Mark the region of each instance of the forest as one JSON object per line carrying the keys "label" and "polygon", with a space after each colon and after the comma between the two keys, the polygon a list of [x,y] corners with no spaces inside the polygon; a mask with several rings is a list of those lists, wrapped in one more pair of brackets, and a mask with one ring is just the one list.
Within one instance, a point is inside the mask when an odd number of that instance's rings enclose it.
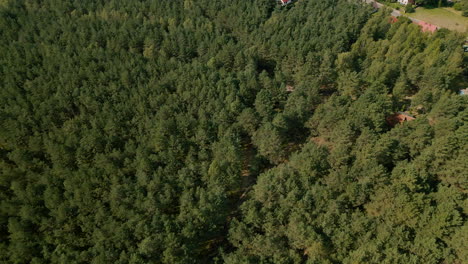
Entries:
{"label": "forest", "polygon": [[[468,57],[462,48],[466,35],[444,29],[427,34],[405,17],[393,20],[388,9],[375,10],[358,0],[298,0],[284,7],[273,0],[232,1],[184,0],[165,1],[95,0],[2,0],[0,6],[0,263],[229,263],[310,263],[392,263],[463,264],[468,260],[468,143],[468,96],[459,92],[468,87]],[[389,118],[397,113],[412,116],[407,121],[391,122]]]}

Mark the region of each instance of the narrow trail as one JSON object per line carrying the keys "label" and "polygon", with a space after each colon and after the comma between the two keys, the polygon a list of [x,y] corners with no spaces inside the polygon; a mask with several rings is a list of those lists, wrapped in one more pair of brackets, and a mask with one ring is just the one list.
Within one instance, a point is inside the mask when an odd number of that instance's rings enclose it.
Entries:
{"label": "narrow trail", "polygon": [[[227,217],[225,224],[225,229],[224,233],[227,234],[229,231],[230,224],[232,220],[240,215],[240,207],[243,202],[247,199],[247,194],[252,188],[256,181],[257,174],[255,173],[255,169],[252,165],[255,160],[256,152],[255,148],[248,137],[244,137],[241,141],[242,160],[241,179],[241,183],[239,189],[232,193],[230,204],[231,208],[230,212]],[[222,245],[228,245],[228,236],[217,236],[210,240],[206,241],[202,249],[208,252],[213,252],[214,248],[218,248]],[[213,255],[207,255],[207,263],[210,256],[215,256]]]}
{"label": "narrow trail", "polygon": [[241,191],[242,193],[237,204],[240,205],[246,197],[248,192],[256,181],[256,175],[253,175],[252,166],[252,162],[255,158],[255,150],[252,144],[249,139],[242,140],[243,159],[242,163],[241,180]]}
{"label": "narrow trail", "polygon": [[[368,4],[371,4],[374,8],[379,9],[385,6],[386,5],[381,4],[374,0],[364,0],[362,1]],[[397,10],[387,6],[387,7],[392,9],[391,15],[395,17],[403,16],[401,12]],[[415,23],[423,22],[425,22],[418,19],[412,18],[408,16],[404,16],[406,17]]]}

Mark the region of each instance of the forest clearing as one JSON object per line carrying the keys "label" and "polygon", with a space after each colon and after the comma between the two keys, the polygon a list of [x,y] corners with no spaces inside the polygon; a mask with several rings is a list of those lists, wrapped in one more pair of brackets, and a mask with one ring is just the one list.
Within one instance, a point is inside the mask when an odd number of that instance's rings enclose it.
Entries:
{"label": "forest clearing", "polygon": [[430,9],[422,7],[417,7],[415,13],[405,14],[409,17],[421,20],[438,26],[439,27],[445,28],[463,33],[468,33],[468,17],[464,17],[459,14],[461,13],[452,9],[454,8],[434,8]]}

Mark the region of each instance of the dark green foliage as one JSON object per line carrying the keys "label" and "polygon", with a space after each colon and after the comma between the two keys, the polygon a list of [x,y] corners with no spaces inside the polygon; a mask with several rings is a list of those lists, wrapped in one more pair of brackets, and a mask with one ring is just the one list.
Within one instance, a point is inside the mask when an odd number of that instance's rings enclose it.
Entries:
{"label": "dark green foliage", "polygon": [[415,11],[415,9],[412,4],[407,4],[405,7],[405,13],[414,13]]}
{"label": "dark green foliage", "polygon": [[[466,84],[466,59],[460,48],[462,36],[442,30],[431,36],[403,18],[390,25],[386,11],[372,14],[372,9],[358,1],[331,0],[297,1],[284,9],[271,0],[239,1],[52,1],[1,1],[0,7],[0,263],[443,263],[460,263],[466,259],[466,215],[467,97],[454,94]],[[386,116],[402,109],[417,115],[416,120],[392,128],[386,121]]]}
{"label": "dark green foliage", "polygon": [[459,0],[458,2],[457,0],[453,6],[454,9],[458,11],[461,11],[463,16],[468,17],[468,1],[466,0]]}
{"label": "dark green foliage", "polygon": [[[461,182],[466,176],[466,143],[459,140],[458,136],[468,136],[464,130],[467,98],[450,93],[461,80],[463,54],[459,48],[462,39],[454,34],[439,33],[431,36],[420,32],[418,27],[403,19],[391,26],[382,22],[385,15],[377,13],[366,26],[351,51],[339,55],[337,61],[337,92],[317,108],[307,124],[312,133],[314,144],[308,143],[286,163],[260,175],[248,201],[242,205],[243,215],[231,225],[230,240],[237,249],[225,256],[225,262],[232,263],[415,263],[424,262],[433,263],[446,262],[461,263],[467,253],[453,242],[462,232],[466,237],[466,193],[466,184]],[[387,115],[403,109],[419,114],[417,120],[392,128],[385,121]],[[322,150],[321,156],[306,156],[312,147]],[[326,162],[325,166],[317,167],[314,162]],[[299,170],[296,164],[312,166]]]}

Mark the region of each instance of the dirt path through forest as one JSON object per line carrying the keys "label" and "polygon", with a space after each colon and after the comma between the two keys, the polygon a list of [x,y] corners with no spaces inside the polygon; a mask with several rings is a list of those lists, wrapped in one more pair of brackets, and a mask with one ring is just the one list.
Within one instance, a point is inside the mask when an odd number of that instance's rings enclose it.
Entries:
{"label": "dirt path through forest", "polygon": [[249,139],[242,140],[243,159],[242,163],[241,180],[241,189],[242,193],[239,199],[239,205],[240,205],[255,182],[256,177],[252,172],[252,162],[255,158],[255,151],[253,146]]}

